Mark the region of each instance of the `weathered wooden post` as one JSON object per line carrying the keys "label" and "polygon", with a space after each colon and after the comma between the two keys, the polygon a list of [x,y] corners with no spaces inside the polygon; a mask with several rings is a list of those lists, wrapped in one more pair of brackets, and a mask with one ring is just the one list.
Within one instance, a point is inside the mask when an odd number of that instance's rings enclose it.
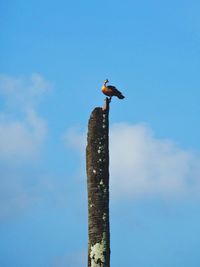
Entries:
{"label": "weathered wooden post", "polygon": [[86,154],[88,196],[88,267],[110,267],[110,242],[109,219],[109,105],[110,101],[107,97],[103,108],[98,107],[94,109],[90,117],[88,127],[88,132]]}

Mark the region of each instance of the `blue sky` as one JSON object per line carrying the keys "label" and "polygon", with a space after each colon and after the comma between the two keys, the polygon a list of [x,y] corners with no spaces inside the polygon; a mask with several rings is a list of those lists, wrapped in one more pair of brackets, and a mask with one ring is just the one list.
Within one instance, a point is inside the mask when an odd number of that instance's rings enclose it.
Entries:
{"label": "blue sky", "polygon": [[32,1],[9,0],[0,2],[0,172],[0,266],[5,267],[73,267],[87,266],[87,197],[84,153],[87,124],[91,112],[94,107],[103,105],[104,97],[101,93],[100,89],[105,78],[118,87],[126,97],[124,101],[112,100],[110,116],[110,177],[111,265],[117,267],[131,266],[148,267],[198,267],[200,263],[199,257],[200,235],[198,230],[200,222],[200,167],[199,116],[200,80],[199,76],[200,62],[200,3],[196,1],[111,1]]}

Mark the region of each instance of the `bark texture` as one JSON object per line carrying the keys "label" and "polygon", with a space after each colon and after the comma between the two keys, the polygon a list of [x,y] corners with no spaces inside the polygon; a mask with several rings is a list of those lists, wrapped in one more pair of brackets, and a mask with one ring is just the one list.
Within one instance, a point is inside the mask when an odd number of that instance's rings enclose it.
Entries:
{"label": "bark texture", "polygon": [[108,137],[109,125],[109,101],[106,97],[104,108],[98,107],[94,109],[89,120],[88,129],[88,138],[86,151],[87,173],[88,197],[88,267],[110,267],[110,242],[109,219],[109,141]]}

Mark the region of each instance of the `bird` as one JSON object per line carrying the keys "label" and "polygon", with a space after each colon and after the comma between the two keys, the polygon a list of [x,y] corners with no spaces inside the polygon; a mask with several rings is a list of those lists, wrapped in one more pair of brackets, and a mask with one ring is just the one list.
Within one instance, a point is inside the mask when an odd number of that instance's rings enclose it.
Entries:
{"label": "bird", "polygon": [[112,97],[115,96],[119,98],[119,99],[123,99],[125,98],[121,92],[114,86],[110,85],[107,85],[108,81],[109,82],[107,78],[105,81],[104,79],[104,85],[103,85],[101,90],[103,91],[101,92],[107,96],[109,96],[109,100],[111,101]]}

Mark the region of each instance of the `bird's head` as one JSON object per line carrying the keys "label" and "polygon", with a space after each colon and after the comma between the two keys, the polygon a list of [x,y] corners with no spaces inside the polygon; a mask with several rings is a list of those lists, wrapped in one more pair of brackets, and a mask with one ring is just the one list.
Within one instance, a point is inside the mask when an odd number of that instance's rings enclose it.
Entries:
{"label": "bird's head", "polygon": [[109,82],[107,78],[105,81],[104,79],[104,84],[107,85],[105,84]]}

